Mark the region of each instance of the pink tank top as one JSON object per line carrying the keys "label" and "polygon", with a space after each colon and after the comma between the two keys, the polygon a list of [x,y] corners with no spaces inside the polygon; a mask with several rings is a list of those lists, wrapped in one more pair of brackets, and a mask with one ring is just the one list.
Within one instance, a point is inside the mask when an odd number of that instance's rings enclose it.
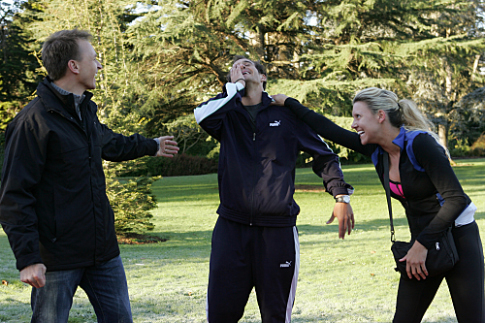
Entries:
{"label": "pink tank top", "polygon": [[397,183],[397,182],[390,181],[390,188],[392,192],[399,196],[403,198],[405,198],[402,188],[402,187],[401,183]]}

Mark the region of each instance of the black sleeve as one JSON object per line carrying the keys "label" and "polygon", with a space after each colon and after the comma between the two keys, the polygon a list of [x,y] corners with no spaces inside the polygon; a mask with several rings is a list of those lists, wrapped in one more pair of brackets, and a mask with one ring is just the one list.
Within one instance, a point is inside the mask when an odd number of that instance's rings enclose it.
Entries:
{"label": "black sleeve", "polygon": [[429,249],[440,235],[448,228],[469,204],[469,198],[464,192],[451,166],[448,158],[443,148],[434,138],[427,134],[420,134],[413,140],[413,149],[416,160],[420,166],[424,168],[425,172],[435,187],[438,193],[442,196],[445,201],[438,213],[426,228],[421,232],[417,238],[419,242]]}
{"label": "black sleeve", "polygon": [[35,209],[36,199],[33,192],[40,180],[46,160],[48,138],[40,130],[41,124],[30,124],[25,121],[14,120],[7,128],[6,137],[5,157],[2,172],[0,194],[0,222],[7,236],[13,252],[16,258],[16,265],[19,270],[36,263],[42,263],[39,247],[38,221]]}
{"label": "black sleeve", "polygon": [[[348,184],[344,181],[344,177],[340,167],[339,158],[328,146],[316,132],[303,122],[297,119],[293,119],[294,124],[293,129],[295,135],[298,140],[298,149],[306,152],[314,158],[313,167],[315,174],[323,179],[323,183],[328,193],[334,196],[342,194],[352,194],[353,190],[352,186]],[[291,112],[285,111],[289,118],[292,118]]]}
{"label": "black sleeve", "polygon": [[333,196],[342,195],[350,195],[354,193],[354,188],[349,184],[344,181],[344,176],[340,166],[338,156],[334,155],[318,155],[313,162],[313,169],[314,173],[321,177],[322,177],[324,186],[326,191]]}
{"label": "black sleeve", "polygon": [[144,156],[153,156],[157,153],[158,145],[154,139],[150,139],[138,134],[134,134],[128,137],[122,135],[114,132],[105,125],[104,124],[100,124],[103,139],[102,142],[102,158],[106,160],[118,162],[135,159]]}
{"label": "black sleeve", "polygon": [[285,106],[289,108],[295,115],[320,135],[326,139],[368,156],[372,155],[376,148],[376,145],[372,144],[366,145],[362,145],[358,134],[354,132],[345,129],[337,125],[327,118],[322,115],[318,114],[304,106],[295,99],[291,98],[285,99]]}

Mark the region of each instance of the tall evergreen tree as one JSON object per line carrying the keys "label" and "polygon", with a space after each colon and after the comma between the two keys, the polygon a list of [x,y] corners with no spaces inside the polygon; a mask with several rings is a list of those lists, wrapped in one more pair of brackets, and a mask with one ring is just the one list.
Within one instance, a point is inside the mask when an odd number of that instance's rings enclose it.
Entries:
{"label": "tall evergreen tree", "polygon": [[134,0],[70,0],[28,0],[29,8],[21,16],[30,19],[29,30],[38,44],[56,30],[76,27],[90,30],[95,36],[95,45],[104,68],[100,74],[99,88],[95,92],[103,118],[117,130],[126,133],[138,131],[154,136],[173,124],[182,125],[186,148],[207,144],[196,125],[184,122],[198,103],[219,91],[224,83],[230,60],[234,54],[244,54],[263,61],[268,67],[270,93],[285,93],[324,113],[343,116],[350,115],[352,98],[357,90],[371,86],[386,87],[415,100],[438,122],[445,125],[445,133],[457,111],[453,106],[464,94],[483,84],[483,78],[478,72],[479,58],[484,49],[480,11],[484,0],[408,0],[399,2],[388,0],[331,0],[277,1],[255,0],[147,0],[143,2]]}
{"label": "tall evergreen tree", "polygon": [[36,57],[32,54],[33,46],[30,33],[26,28],[27,21],[16,13],[20,10],[22,5],[20,1],[16,1],[10,4],[4,2],[0,8],[0,114],[1,118],[0,125],[0,129],[4,129],[8,123],[30,98],[35,90],[39,78],[35,72],[39,67]]}
{"label": "tall evergreen tree", "polygon": [[[128,135],[135,132],[139,132],[146,135],[144,130],[145,120],[140,108],[142,104],[140,98],[137,94],[145,92],[139,81],[137,65],[131,63],[131,50],[126,31],[128,27],[138,16],[135,12],[138,2],[134,0],[73,0],[69,1],[59,0],[29,0],[30,7],[24,9],[21,13],[20,17],[35,17],[28,26],[38,46],[51,34],[59,30],[76,28],[90,31],[94,38],[92,42],[98,54],[98,59],[104,68],[98,74],[97,88],[94,92],[94,99],[98,105],[98,115],[101,121],[109,125],[114,131]],[[152,229],[153,225],[149,221],[150,215],[146,212],[155,206],[153,199],[149,197],[151,181],[146,178],[141,178],[135,181],[121,182],[115,177],[124,172],[125,168],[136,167],[144,163],[143,159],[124,163],[105,163],[105,170],[108,177],[108,194],[115,208],[123,205],[123,200],[130,199],[139,207],[116,213],[117,232],[138,232]]]}
{"label": "tall evergreen tree", "polygon": [[269,91],[286,93],[325,113],[348,116],[351,110],[351,99],[357,90],[371,86],[378,86],[391,89],[404,96],[416,99],[433,116],[439,116],[443,109],[435,109],[437,100],[422,100],[421,93],[430,93],[429,88],[425,91],[415,82],[428,79],[432,74],[438,89],[441,80],[450,79],[450,68],[445,78],[445,60],[454,72],[452,87],[456,98],[484,82],[471,68],[473,61],[483,50],[483,41],[477,36],[479,17],[476,12],[481,8],[481,1],[442,0],[411,0],[398,2],[389,0],[361,1],[352,0],[336,1],[225,1],[202,0],[197,2],[172,0],[150,2],[158,5],[129,29],[138,60],[145,69],[146,84],[150,84],[156,106],[151,125],[156,128],[175,115],[189,113],[197,103],[219,91],[229,67],[227,63],[234,54],[242,53],[263,61],[269,66]]}
{"label": "tall evergreen tree", "polygon": [[477,68],[480,57],[485,51],[485,42],[483,38],[483,28],[482,1],[468,1],[461,3],[456,3],[452,5],[453,12],[445,12],[435,13],[438,23],[432,27],[430,39],[419,42],[417,46],[405,48],[408,59],[409,70],[406,84],[414,99],[425,107],[425,111],[438,126],[438,131],[442,145],[447,146],[449,129],[461,117],[457,115],[458,110],[456,105],[466,94],[483,85],[485,80]]}

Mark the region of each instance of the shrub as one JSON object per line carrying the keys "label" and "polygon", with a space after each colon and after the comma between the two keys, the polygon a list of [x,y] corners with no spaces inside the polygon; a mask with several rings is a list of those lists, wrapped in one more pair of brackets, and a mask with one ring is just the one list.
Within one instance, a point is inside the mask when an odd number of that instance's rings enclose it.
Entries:
{"label": "shrub", "polygon": [[480,136],[473,144],[470,148],[472,156],[485,156],[485,132],[480,135]]}
{"label": "shrub", "polygon": [[217,158],[210,159],[202,156],[193,156],[185,154],[174,155],[174,158],[162,158],[146,157],[131,161],[123,162],[121,167],[116,168],[116,176],[124,177],[143,176],[173,176],[198,175],[218,172],[217,171]]}
{"label": "shrub", "polygon": [[151,178],[143,176],[139,178],[119,180],[113,177],[107,177],[107,194],[115,215],[115,229],[117,234],[130,233],[143,233],[154,229],[154,225],[149,220],[154,216],[148,211],[156,207],[156,200],[151,191],[151,183],[160,177]]}
{"label": "shrub", "polygon": [[160,174],[164,176],[172,176],[195,175],[199,175],[204,174],[213,173],[217,172],[217,168],[218,164],[217,159],[210,159],[205,157],[199,156],[193,156],[185,154],[180,154],[171,159],[163,158],[156,169],[149,169],[154,174]]}
{"label": "shrub", "polygon": [[[450,142],[450,154],[453,157],[462,157],[469,156],[470,154],[470,146],[466,143],[466,139],[456,139]],[[453,148],[451,148],[452,145]],[[453,141],[454,141],[454,145],[453,142]]]}

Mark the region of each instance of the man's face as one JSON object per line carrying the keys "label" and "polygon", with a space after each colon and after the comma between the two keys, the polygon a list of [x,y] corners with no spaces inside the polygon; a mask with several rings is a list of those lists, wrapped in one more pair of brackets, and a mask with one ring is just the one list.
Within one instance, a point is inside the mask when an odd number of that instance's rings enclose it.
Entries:
{"label": "man's face", "polygon": [[77,60],[79,70],[78,81],[85,90],[92,89],[96,89],[96,82],[95,78],[97,74],[98,70],[102,69],[102,66],[97,59],[96,53],[93,47],[89,41],[83,40],[78,40],[79,52],[79,60]]}
{"label": "man's face", "polygon": [[245,79],[246,82],[254,81],[253,82],[261,83],[262,84],[265,80],[266,82],[266,75],[260,74],[252,61],[248,59],[239,59],[234,63],[233,68],[237,68],[240,69],[244,79]]}

